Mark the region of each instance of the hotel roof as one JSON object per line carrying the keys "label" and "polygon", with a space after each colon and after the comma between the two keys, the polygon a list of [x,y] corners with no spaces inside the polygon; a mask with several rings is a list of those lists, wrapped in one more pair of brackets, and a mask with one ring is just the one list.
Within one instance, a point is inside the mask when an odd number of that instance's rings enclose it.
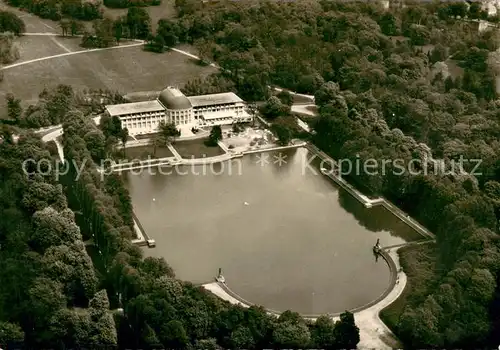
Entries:
{"label": "hotel roof", "polygon": [[162,91],[158,97],[158,101],[166,108],[170,110],[181,110],[190,109],[192,106],[189,99],[179,90],[173,87],[168,87]]}
{"label": "hotel roof", "polygon": [[221,104],[244,102],[242,99],[232,92],[223,93],[204,95],[187,97],[191,103],[192,107],[207,106]]}
{"label": "hotel roof", "polygon": [[159,111],[163,111],[166,109],[156,100],[148,101],[110,105],[105,106],[106,109],[111,116],[117,116],[129,114],[149,112]]}

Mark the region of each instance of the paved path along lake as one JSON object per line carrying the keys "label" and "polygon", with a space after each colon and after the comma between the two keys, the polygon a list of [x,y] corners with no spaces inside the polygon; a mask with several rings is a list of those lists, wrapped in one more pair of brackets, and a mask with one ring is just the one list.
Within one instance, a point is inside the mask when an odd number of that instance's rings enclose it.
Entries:
{"label": "paved path along lake", "polygon": [[281,152],[286,163],[278,162],[278,153],[268,153],[267,162],[259,161],[260,154],[254,154],[228,162],[202,167],[163,168],[164,174],[151,174],[159,169],[143,169],[141,174],[124,174],[131,193],[135,212],[147,233],[156,240],[156,248],[144,250],[147,256],[163,256],[174,269],[179,278],[196,283],[211,282],[220,266],[231,290],[250,302],[280,311],[290,309],[305,314],[338,312],[364,305],[380,296],[388,288],[390,272],[384,259],[375,259],[371,249],[379,237],[383,247],[421,238],[417,233],[382,207],[366,208],[320,172],[316,161],[311,169],[306,166],[312,156],[304,148]]}

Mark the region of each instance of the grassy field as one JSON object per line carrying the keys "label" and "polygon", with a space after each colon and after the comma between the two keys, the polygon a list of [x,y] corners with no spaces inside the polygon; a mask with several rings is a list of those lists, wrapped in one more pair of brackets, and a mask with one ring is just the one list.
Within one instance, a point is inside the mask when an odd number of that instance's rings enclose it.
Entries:
{"label": "grassy field", "polygon": [[434,286],[436,278],[439,274],[438,264],[436,260],[436,245],[433,243],[403,247],[399,252],[400,261],[404,271],[408,277],[407,284],[403,292],[397,300],[382,310],[379,315],[382,321],[398,336],[398,329],[397,325],[406,305],[409,304],[415,305],[424,301],[429,292]]}
{"label": "grassy field", "polygon": [[[60,57],[28,64],[4,70],[4,81],[0,83],[0,103],[5,109],[5,93],[12,92],[26,103],[32,103],[36,101],[39,93],[46,87],[51,88],[58,84],[69,84],[76,90],[81,90],[87,88],[115,90],[123,94],[136,91],[160,90],[169,85],[176,85],[181,86],[188,80],[208,75],[216,69],[209,67],[201,67],[193,63],[192,59],[175,52],[166,52],[162,54],[157,54],[143,51],[142,46],[119,49],[115,49]],[[60,37],[56,40],[67,40]],[[68,43],[64,41],[64,46]]]}
{"label": "grassy field", "polygon": [[221,155],[225,152],[219,147],[207,147],[204,143],[205,139],[195,139],[197,140],[181,141],[177,141],[173,146],[181,156],[181,157],[189,159],[192,158],[196,158],[211,157]]}
{"label": "grassy field", "polygon": [[173,157],[174,156],[168,147],[156,147],[156,154],[153,154],[154,148],[153,146],[139,146],[135,147],[127,147],[125,153],[125,157],[128,161],[141,160],[145,160],[149,157],[150,159],[157,158]]}
{"label": "grassy field", "polygon": [[[22,36],[15,39],[15,45],[19,48],[20,58],[15,63],[61,54],[86,50],[81,45],[81,38],[76,37],[48,36]],[[133,41],[129,41],[125,40],[120,42],[120,46],[136,43]]]}
{"label": "grassy field", "polygon": [[313,103],[313,100],[307,97],[299,95],[292,95],[293,99],[293,103],[296,104],[306,104]]}
{"label": "grassy field", "polygon": [[16,63],[59,54],[83,50],[80,46],[81,39],[79,38],[62,37],[42,36],[23,36],[15,39],[15,44],[18,48],[20,53],[20,57],[18,61],[12,63]]}

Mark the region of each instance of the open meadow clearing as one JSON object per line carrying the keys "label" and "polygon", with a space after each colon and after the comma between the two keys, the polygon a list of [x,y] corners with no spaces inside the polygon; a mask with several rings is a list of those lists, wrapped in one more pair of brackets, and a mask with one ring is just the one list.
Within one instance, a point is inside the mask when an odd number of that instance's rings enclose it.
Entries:
{"label": "open meadow clearing", "polygon": [[[137,47],[119,48],[94,52],[87,52],[34,62],[4,70],[4,81],[0,83],[0,101],[3,110],[5,103],[5,94],[11,92],[26,103],[34,103],[42,89],[46,87],[50,88],[58,84],[69,84],[76,90],[91,89],[110,89],[123,94],[136,91],[160,90],[168,85],[181,86],[191,79],[206,76],[214,71],[214,67],[204,67],[196,64],[191,58],[175,52],[167,52],[160,54],[143,51],[142,45]],[[52,55],[62,52],[61,48]]]}
{"label": "open meadow clearing", "polygon": [[79,38],[52,36],[22,36],[15,39],[15,45],[19,48],[20,57],[15,63],[26,61],[59,54],[83,50],[81,46],[80,48],[81,39]]}

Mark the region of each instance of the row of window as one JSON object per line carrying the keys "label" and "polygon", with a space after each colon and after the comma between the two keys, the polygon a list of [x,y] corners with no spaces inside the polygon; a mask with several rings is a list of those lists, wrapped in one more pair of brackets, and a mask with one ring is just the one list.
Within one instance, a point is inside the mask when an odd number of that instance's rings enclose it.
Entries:
{"label": "row of window", "polygon": [[137,122],[129,123],[123,123],[123,127],[127,127],[129,129],[144,128],[155,129],[157,128],[159,124],[158,122],[154,123],[153,123],[149,121],[147,122],[143,122],[135,123]]}
{"label": "row of window", "polygon": [[191,115],[191,110],[187,110],[175,111],[169,110],[168,113],[171,116],[187,116]]}
{"label": "row of window", "polygon": [[205,112],[217,112],[236,111],[243,111],[243,107],[230,107],[226,108],[222,107],[207,107],[205,108],[200,108],[195,110],[194,113],[197,114]]}
{"label": "row of window", "polygon": [[135,120],[144,118],[157,117],[164,117],[165,115],[166,114],[162,111],[160,112],[154,112],[138,113],[123,115],[119,116],[120,119],[129,120]]}

